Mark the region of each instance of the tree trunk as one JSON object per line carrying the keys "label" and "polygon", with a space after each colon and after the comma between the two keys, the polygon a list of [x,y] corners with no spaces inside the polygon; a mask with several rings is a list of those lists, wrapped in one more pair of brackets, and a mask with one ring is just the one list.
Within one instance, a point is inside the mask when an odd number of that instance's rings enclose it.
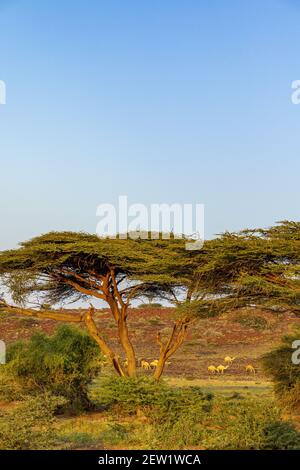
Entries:
{"label": "tree trunk", "polygon": [[187,318],[186,319],[180,320],[175,323],[173,330],[168,341],[164,344],[161,338],[159,333],[157,336],[157,341],[160,346],[160,355],[158,363],[153,376],[155,380],[159,380],[164,370],[167,359],[173,355],[176,352],[183,342],[186,336],[188,326],[191,320]]}
{"label": "tree trunk", "polygon": [[108,345],[100,334],[98,329],[93,318],[94,309],[92,306],[84,316],[84,320],[89,333],[97,343],[104,355],[108,357],[111,361],[114,368],[118,374],[118,375],[122,377],[127,376],[121,365],[119,358],[114,352]]}
{"label": "tree trunk", "polygon": [[120,341],[125,353],[128,365],[128,376],[131,377],[136,377],[136,358],[134,349],[129,337],[128,328],[127,324],[126,319],[120,318],[118,322],[118,329],[119,337]]}
{"label": "tree trunk", "polygon": [[113,316],[117,324],[119,340],[122,347],[125,353],[126,358],[127,362],[127,375],[130,377],[136,377],[136,357],[135,353],[134,348],[129,337],[128,327],[127,322],[127,311],[129,306],[129,302],[125,303],[119,291],[118,286],[116,279],[114,270],[112,268],[110,272],[113,289],[113,296],[109,295],[106,291],[106,297],[107,301],[110,306]]}
{"label": "tree trunk", "polygon": [[157,367],[156,368],[154,373],[153,378],[158,381],[161,377],[164,371],[165,366],[167,359],[168,358],[164,355],[162,356],[160,356]]}

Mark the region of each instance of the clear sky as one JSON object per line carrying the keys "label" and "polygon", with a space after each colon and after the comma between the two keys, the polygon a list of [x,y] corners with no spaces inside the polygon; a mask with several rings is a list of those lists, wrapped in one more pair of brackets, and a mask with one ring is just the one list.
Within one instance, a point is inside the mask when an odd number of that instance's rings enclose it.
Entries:
{"label": "clear sky", "polygon": [[1,197],[0,202],[0,250],[15,246],[20,241],[50,230],[82,230],[96,232],[96,206],[104,202],[116,203],[118,195],[128,195],[129,202],[149,203],[204,203],[206,207],[206,238],[222,231],[269,225],[280,219],[299,220],[300,128],[300,107],[291,103],[291,82],[300,78],[300,0],[88,0],[0,0],[0,77],[7,85],[7,104],[0,106]]}

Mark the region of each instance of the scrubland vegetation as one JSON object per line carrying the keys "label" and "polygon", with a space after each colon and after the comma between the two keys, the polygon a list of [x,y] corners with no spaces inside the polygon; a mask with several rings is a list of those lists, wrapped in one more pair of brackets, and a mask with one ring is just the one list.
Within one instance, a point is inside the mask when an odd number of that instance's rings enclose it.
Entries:
{"label": "scrubland vegetation", "polygon": [[[289,355],[290,339],[285,338],[283,346],[267,354],[263,359],[264,366],[268,369],[275,384],[275,395],[270,388],[259,389],[259,383],[251,381],[248,387],[238,388],[231,380],[223,389],[206,380],[205,386],[190,386],[193,381],[167,380],[156,381],[150,376],[140,375],[135,378],[119,378],[113,375],[97,347],[87,334],[74,327],[63,326],[53,335],[35,334],[30,341],[19,341],[8,348],[8,364],[1,367],[0,408],[0,449],[9,449],[156,449],[300,449],[299,424],[297,418],[298,401],[295,397],[295,388],[299,387],[299,370],[294,366],[295,373],[291,372]],[[283,347],[287,355],[279,354]]]}
{"label": "scrubland vegetation", "polygon": [[[185,240],[103,240],[87,234],[51,233],[23,243],[19,249],[0,253],[0,275],[15,304],[0,300],[0,316],[17,334],[8,336],[7,364],[0,367],[0,449],[7,449],[224,449],[300,449],[299,393],[300,389],[299,366],[292,363],[293,341],[299,339],[300,333],[295,328],[299,323],[300,223],[285,222],[268,230],[244,231],[238,234],[226,234],[205,243],[203,250],[195,253],[184,249]],[[96,298],[104,301],[106,308],[98,312],[93,305],[86,309],[58,309],[56,303],[75,300],[89,301]],[[32,332],[41,322],[61,322],[62,326],[45,330],[19,336],[20,331]],[[40,308],[30,307],[31,296],[40,297]],[[133,299],[143,301],[142,309],[132,308]],[[209,375],[209,365],[218,366],[215,374]],[[161,301],[168,301],[172,308],[162,308]],[[20,318],[12,327],[8,317]]]}

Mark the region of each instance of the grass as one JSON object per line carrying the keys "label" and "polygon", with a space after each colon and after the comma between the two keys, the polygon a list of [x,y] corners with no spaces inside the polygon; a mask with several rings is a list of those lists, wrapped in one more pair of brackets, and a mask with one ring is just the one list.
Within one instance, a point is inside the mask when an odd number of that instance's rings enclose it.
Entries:
{"label": "grass", "polygon": [[71,449],[86,448],[92,446],[100,447],[98,446],[102,444],[101,436],[108,426],[102,413],[98,413],[93,415],[91,414],[82,415],[77,417],[61,418],[57,420],[56,429],[60,443],[60,447],[64,449]]}
{"label": "grass", "polygon": [[89,413],[77,417],[63,418],[58,419],[56,426],[56,431],[60,442],[59,449],[100,449],[104,448],[111,449],[118,448],[131,450],[143,448],[144,437],[147,432],[148,425],[135,417],[131,418],[127,417],[115,419],[112,414],[104,412],[97,412],[93,413]]}
{"label": "grass", "polygon": [[[203,320],[195,334],[189,336],[188,340],[171,360],[171,364],[166,370],[166,375],[174,375],[165,379],[171,387],[200,387],[204,393],[212,393],[216,400],[215,413],[203,426],[212,431],[223,425],[221,416],[218,423],[218,402],[236,403],[238,411],[241,404],[240,399],[245,402],[254,398],[253,402],[259,404],[273,398],[272,384],[266,380],[259,364],[259,359],[273,344],[278,342],[283,332],[293,325],[287,325],[284,330],[276,331],[276,335],[270,339],[268,328],[262,328],[262,322],[256,321],[249,324],[231,323],[225,332],[222,321],[217,319],[214,328]],[[111,410],[83,414],[79,416],[59,417],[56,422],[56,429],[60,440],[59,449],[147,449],[153,442],[153,435],[156,431],[144,415],[122,416]],[[139,355],[154,359],[157,353],[152,344],[157,328],[160,323],[166,332],[170,330],[169,322],[166,318],[162,308],[162,315],[156,313],[152,318],[148,316],[134,317],[132,321],[142,339],[141,349],[143,354],[139,351]],[[222,376],[209,376],[207,370],[208,364],[221,364],[226,355],[237,356],[237,359],[230,370]],[[174,432],[174,442],[181,435],[186,435],[191,427],[188,423],[180,422],[177,436]],[[247,376],[245,372],[245,366],[248,362],[256,365],[259,373],[255,376]],[[109,336],[114,325],[105,315],[105,334]],[[3,336],[7,329],[6,321],[10,315],[0,314],[0,325],[2,323]],[[21,321],[23,327],[29,326],[36,320]],[[99,383],[96,379],[91,390],[99,390]],[[220,434],[226,435],[226,431],[221,429]],[[229,413],[223,421],[226,425]],[[166,438],[161,438],[159,442],[164,443]],[[6,404],[0,405],[0,409],[5,408]],[[20,322],[19,317],[13,320]],[[231,324],[235,327],[230,329]]]}
{"label": "grass", "polygon": [[[61,443],[61,448],[66,449],[97,449],[101,448],[108,449],[146,449],[148,440],[146,436],[152,434],[151,426],[143,416],[115,416],[109,411],[87,413],[80,416],[59,419],[56,427]],[[216,379],[210,380],[198,379],[190,380],[183,378],[168,378],[167,381],[170,386],[175,387],[187,387],[191,386],[200,387],[203,392],[213,393],[216,398],[230,398],[235,400],[258,397],[263,400],[273,398],[272,383],[262,380],[239,381]],[[97,380],[93,383],[91,394],[99,389],[99,384]]]}
{"label": "grass", "polygon": [[[111,450],[160,449],[199,449],[222,448],[225,437],[229,448],[236,448],[243,437],[241,448],[253,448],[257,445],[261,445],[260,419],[263,426],[269,422],[271,409],[276,406],[273,396],[272,384],[264,380],[255,379],[247,381],[231,380],[224,377],[215,377],[208,379],[200,379],[172,378],[168,377],[167,382],[173,388],[198,387],[204,392],[213,394],[213,406],[209,414],[197,413],[183,414],[178,421],[153,421],[153,416],[139,410],[135,413],[127,413],[110,408],[89,412],[75,416],[58,416],[55,421],[55,434],[57,438],[56,449],[67,450],[90,450],[107,449]],[[99,389],[99,382],[95,381],[92,392]],[[281,437],[282,428],[277,432]],[[195,426],[195,419],[200,421]],[[251,433],[253,428],[256,434]]]}
{"label": "grass", "polygon": [[[115,413],[111,410],[88,413],[76,417],[60,418],[56,426],[62,449],[126,449],[131,450],[152,448],[155,429],[149,420],[143,415],[136,414],[129,416]],[[173,387],[200,387],[203,392],[210,392],[214,394],[217,414],[218,404],[225,401],[239,409],[239,400],[243,400],[244,405],[252,399],[259,397],[258,404],[268,403],[273,398],[272,383],[265,381],[248,380],[249,382],[228,380],[225,383],[222,379],[208,380],[199,379],[191,380],[180,378],[168,378],[168,384]],[[218,414],[211,417],[212,421],[208,421],[207,426],[212,429],[218,429]],[[96,381],[93,386],[94,391],[100,386]],[[177,440],[176,432],[173,438]],[[176,446],[176,442],[172,445]]]}
{"label": "grass", "polygon": [[232,395],[237,392],[241,393],[247,396],[256,396],[258,395],[268,397],[273,397],[273,390],[272,383],[267,381],[255,380],[244,382],[246,381],[240,381],[224,380],[216,378],[204,379],[196,379],[190,380],[183,378],[172,378],[167,379],[169,385],[175,387],[184,387],[193,386],[200,387],[204,392],[224,396]]}
{"label": "grass", "polygon": [[[166,377],[166,380],[169,385],[173,387],[187,387],[191,386],[200,387],[204,393],[212,393],[215,395],[226,396],[230,396],[236,393],[242,394],[246,397],[260,395],[258,396],[264,397],[273,398],[273,387],[271,381],[259,380],[250,380],[246,381],[232,380],[228,380],[212,377],[208,379],[189,379],[181,377]],[[99,380],[96,379],[93,384],[91,391],[91,395],[93,398],[93,392],[96,393],[100,386],[99,384]]]}

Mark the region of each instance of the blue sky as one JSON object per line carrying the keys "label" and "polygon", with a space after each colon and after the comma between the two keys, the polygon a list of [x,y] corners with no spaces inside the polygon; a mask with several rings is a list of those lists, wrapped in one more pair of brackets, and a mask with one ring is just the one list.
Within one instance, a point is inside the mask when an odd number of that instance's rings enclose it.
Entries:
{"label": "blue sky", "polygon": [[95,214],[97,205],[104,202],[116,203],[119,195],[128,195],[130,203],[204,203],[206,208],[206,238],[223,231],[256,226],[268,226],[281,219],[299,220],[300,126],[300,107],[291,103],[291,82],[300,78],[299,42],[300,1],[296,0],[201,0],[127,1],[106,0],[72,1],[0,0],[0,77],[7,85],[7,104],[0,107],[1,196],[0,201],[0,249],[12,248],[20,241],[50,230],[83,230],[94,232],[98,221]]}

